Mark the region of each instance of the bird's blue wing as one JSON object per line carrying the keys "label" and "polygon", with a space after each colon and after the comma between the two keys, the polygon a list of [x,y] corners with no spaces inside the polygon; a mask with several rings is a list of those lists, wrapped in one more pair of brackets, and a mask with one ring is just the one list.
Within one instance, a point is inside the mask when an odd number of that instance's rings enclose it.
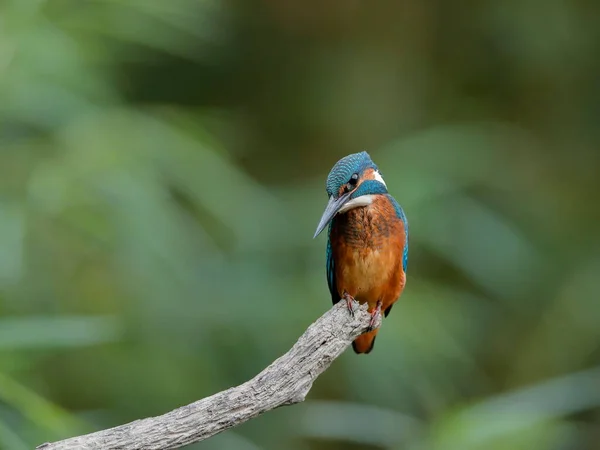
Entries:
{"label": "bird's blue wing", "polygon": [[331,243],[330,237],[331,227],[331,223],[329,227],[328,236],[326,250],[326,265],[327,279],[328,285],[332,298],[333,305],[335,304],[341,299],[337,291],[335,275],[335,271],[334,262]]}
{"label": "bird's blue wing", "polygon": [[404,226],[405,232],[405,240],[404,245],[402,262],[403,266],[403,269],[406,274],[407,270],[408,260],[409,236],[409,227],[407,219],[405,214],[402,208],[396,200],[392,196],[388,194],[388,197],[392,203],[394,207],[397,217],[402,220]]}

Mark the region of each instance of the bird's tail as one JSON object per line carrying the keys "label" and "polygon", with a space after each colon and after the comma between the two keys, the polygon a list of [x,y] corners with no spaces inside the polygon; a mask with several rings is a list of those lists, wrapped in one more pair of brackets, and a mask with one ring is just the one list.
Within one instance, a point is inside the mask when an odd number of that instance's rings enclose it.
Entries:
{"label": "bird's tail", "polygon": [[378,328],[376,329],[365,333],[361,335],[354,340],[352,344],[353,349],[355,353],[360,354],[362,353],[367,354],[373,349],[376,337],[379,330]]}

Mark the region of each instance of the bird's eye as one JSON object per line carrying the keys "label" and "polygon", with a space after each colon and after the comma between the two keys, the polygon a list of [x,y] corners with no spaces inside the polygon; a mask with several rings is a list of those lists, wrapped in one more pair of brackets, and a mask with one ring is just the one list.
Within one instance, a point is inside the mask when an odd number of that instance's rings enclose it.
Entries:
{"label": "bird's eye", "polygon": [[354,185],[356,185],[358,181],[359,177],[358,173],[354,173],[351,177],[349,181],[349,184]]}

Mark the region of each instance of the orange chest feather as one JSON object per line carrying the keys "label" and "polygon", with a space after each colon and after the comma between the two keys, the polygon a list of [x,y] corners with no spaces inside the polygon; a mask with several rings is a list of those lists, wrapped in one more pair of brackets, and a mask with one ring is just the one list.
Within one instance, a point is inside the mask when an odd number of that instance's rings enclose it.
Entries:
{"label": "orange chest feather", "polygon": [[337,288],[341,296],[344,290],[361,302],[368,302],[371,306],[379,300],[383,301],[384,305],[393,303],[399,296],[404,286],[404,273],[402,267],[402,257],[405,238],[403,222],[397,218],[392,205],[387,201],[375,201],[370,206],[356,208],[335,217],[330,236],[335,269]]}

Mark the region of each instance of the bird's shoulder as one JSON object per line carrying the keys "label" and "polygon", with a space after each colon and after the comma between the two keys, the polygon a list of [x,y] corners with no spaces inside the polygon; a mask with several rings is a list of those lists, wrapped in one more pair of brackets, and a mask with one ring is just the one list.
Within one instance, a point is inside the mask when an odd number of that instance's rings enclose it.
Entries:
{"label": "bird's shoulder", "polygon": [[383,215],[387,217],[399,220],[405,223],[407,222],[405,214],[402,208],[392,195],[388,194],[378,194],[374,196],[368,211],[373,215]]}
{"label": "bird's shoulder", "polygon": [[404,237],[403,246],[403,250],[402,265],[405,272],[407,271],[408,259],[409,237],[409,227],[407,218],[403,209],[391,194],[386,194],[388,203],[393,209],[395,215],[397,219],[402,225]]}

